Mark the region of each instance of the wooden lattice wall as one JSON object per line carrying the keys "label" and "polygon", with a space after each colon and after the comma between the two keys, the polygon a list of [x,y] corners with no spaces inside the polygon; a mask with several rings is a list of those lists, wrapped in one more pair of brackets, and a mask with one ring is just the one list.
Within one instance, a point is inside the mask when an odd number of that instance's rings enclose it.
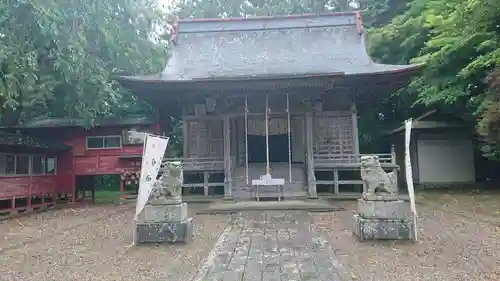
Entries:
{"label": "wooden lattice wall", "polygon": [[203,157],[223,157],[223,121],[215,119],[205,119],[201,118],[196,120],[186,120],[185,125],[187,128],[188,137],[186,138],[187,152],[186,157],[190,158]]}
{"label": "wooden lattice wall", "polygon": [[[236,97],[231,99],[217,100],[214,110],[207,110],[207,106],[203,104],[190,105],[184,112],[190,117],[185,119],[186,149],[186,157],[192,158],[201,157],[223,157],[224,137],[222,116],[228,114],[233,115],[231,122],[231,145],[233,161],[241,165],[245,162],[245,152],[244,119],[243,114],[245,102],[244,97]],[[353,127],[357,123],[352,120],[357,116],[348,108],[350,103],[346,101],[331,102],[328,98],[323,97],[321,104],[310,101],[316,105],[310,109],[314,111],[313,124],[313,154],[318,155],[351,155],[356,153],[356,135]],[[290,101],[293,162],[303,162],[303,157],[296,156],[305,151],[305,113],[307,109],[306,102],[298,96],[291,96]],[[286,95],[269,97],[270,114],[275,118],[286,120]],[[265,105],[262,97],[255,97],[248,100],[249,122],[250,127],[252,118],[263,122]]]}
{"label": "wooden lattice wall", "polygon": [[314,154],[327,155],[343,155],[354,154],[354,141],[352,115],[350,112],[336,112],[336,115],[318,115],[314,116],[314,128],[313,132],[314,146],[313,148]]}

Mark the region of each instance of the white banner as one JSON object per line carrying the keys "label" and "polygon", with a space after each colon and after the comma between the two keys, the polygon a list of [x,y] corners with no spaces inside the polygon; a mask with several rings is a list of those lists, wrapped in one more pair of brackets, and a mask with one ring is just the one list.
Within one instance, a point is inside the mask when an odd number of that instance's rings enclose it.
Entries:
{"label": "white banner", "polygon": [[415,195],[413,183],[412,170],[410,154],[411,135],[412,123],[412,119],[410,119],[405,122],[405,169],[408,192],[409,197],[411,205],[411,210],[413,217],[414,236],[416,241],[418,240],[417,237],[418,230],[417,225],[417,215],[416,210]]}
{"label": "white banner", "polygon": [[153,188],[153,184],[158,174],[165,151],[166,151],[169,139],[162,137],[148,134],[145,139],[140,178],[138,194],[136,206],[135,220],[137,220],[138,216],[145,206],[149,198],[151,192]]}

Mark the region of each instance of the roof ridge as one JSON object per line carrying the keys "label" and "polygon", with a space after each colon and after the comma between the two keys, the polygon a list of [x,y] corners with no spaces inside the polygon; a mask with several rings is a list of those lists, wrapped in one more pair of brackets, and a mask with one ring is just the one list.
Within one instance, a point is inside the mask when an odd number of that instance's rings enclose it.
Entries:
{"label": "roof ridge", "polygon": [[342,13],[308,14],[296,15],[272,16],[247,17],[239,18],[217,18],[197,19],[179,20],[173,24],[173,37],[177,38],[179,34],[188,33],[217,32],[240,31],[266,30],[281,29],[307,28],[333,26],[349,26],[353,25],[357,26],[360,33],[362,33],[362,22],[359,12],[344,12]]}
{"label": "roof ridge", "polygon": [[352,15],[356,15],[360,13],[357,11],[350,11],[346,12],[334,12],[312,13],[295,14],[281,15],[258,16],[240,17],[214,18],[197,18],[179,19],[173,23],[194,22],[219,22],[242,21],[264,20],[275,19],[284,19],[303,18],[326,17],[335,16]]}

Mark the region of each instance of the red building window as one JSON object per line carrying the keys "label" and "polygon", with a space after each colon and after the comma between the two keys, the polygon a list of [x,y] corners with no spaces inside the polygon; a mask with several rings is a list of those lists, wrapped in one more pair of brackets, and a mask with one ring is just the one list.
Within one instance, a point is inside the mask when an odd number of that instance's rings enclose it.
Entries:
{"label": "red building window", "polygon": [[88,136],[86,139],[86,148],[89,149],[112,149],[121,148],[122,144],[122,141],[121,136],[117,135],[112,135],[114,136]]}
{"label": "red building window", "polygon": [[57,158],[55,157],[47,157],[45,163],[45,173],[48,174],[56,174],[57,160]]}
{"label": "red building window", "polygon": [[34,175],[55,174],[56,172],[57,161],[56,157],[50,157],[38,155],[22,155],[4,154],[0,154],[0,175],[17,175],[21,176]]}
{"label": "red building window", "polygon": [[26,155],[17,155],[16,158],[15,174],[18,175],[27,175],[29,174],[30,162],[30,156]]}
{"label": "red building window", "polygon": [[33,175],[50,174],[55,174],[56,172],[56,157],[37,156],[33,156],[32,161],[32,170],[31,170]]}

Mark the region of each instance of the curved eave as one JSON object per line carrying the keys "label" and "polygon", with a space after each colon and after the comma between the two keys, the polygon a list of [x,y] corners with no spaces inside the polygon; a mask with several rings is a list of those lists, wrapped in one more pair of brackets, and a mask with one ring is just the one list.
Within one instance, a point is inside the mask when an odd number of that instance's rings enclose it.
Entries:
{"label": "curved eave", "polygon": [[165,94],[182,94],[194,91],[198,93],[203,92],[220,92],[237,90],[260,91],[270,90],[280,88],[285,88],[326,87],[333,88],[337,86],[357,86],[362,85],[369,86],[375,84],[396,85],[407,84],[411,78],[421,70],[423,65],[412,65],[407,67],[397,66],[399,68],[384,71],[351,74],[341,73],[320,73],[279,76],[261,76],[239,77],[220,77],[207,79],[189,80],[171,80],[163,79],[160,75],[138,76],[120,76],[117,79],[122,86],[128,89],[137,96]]}

